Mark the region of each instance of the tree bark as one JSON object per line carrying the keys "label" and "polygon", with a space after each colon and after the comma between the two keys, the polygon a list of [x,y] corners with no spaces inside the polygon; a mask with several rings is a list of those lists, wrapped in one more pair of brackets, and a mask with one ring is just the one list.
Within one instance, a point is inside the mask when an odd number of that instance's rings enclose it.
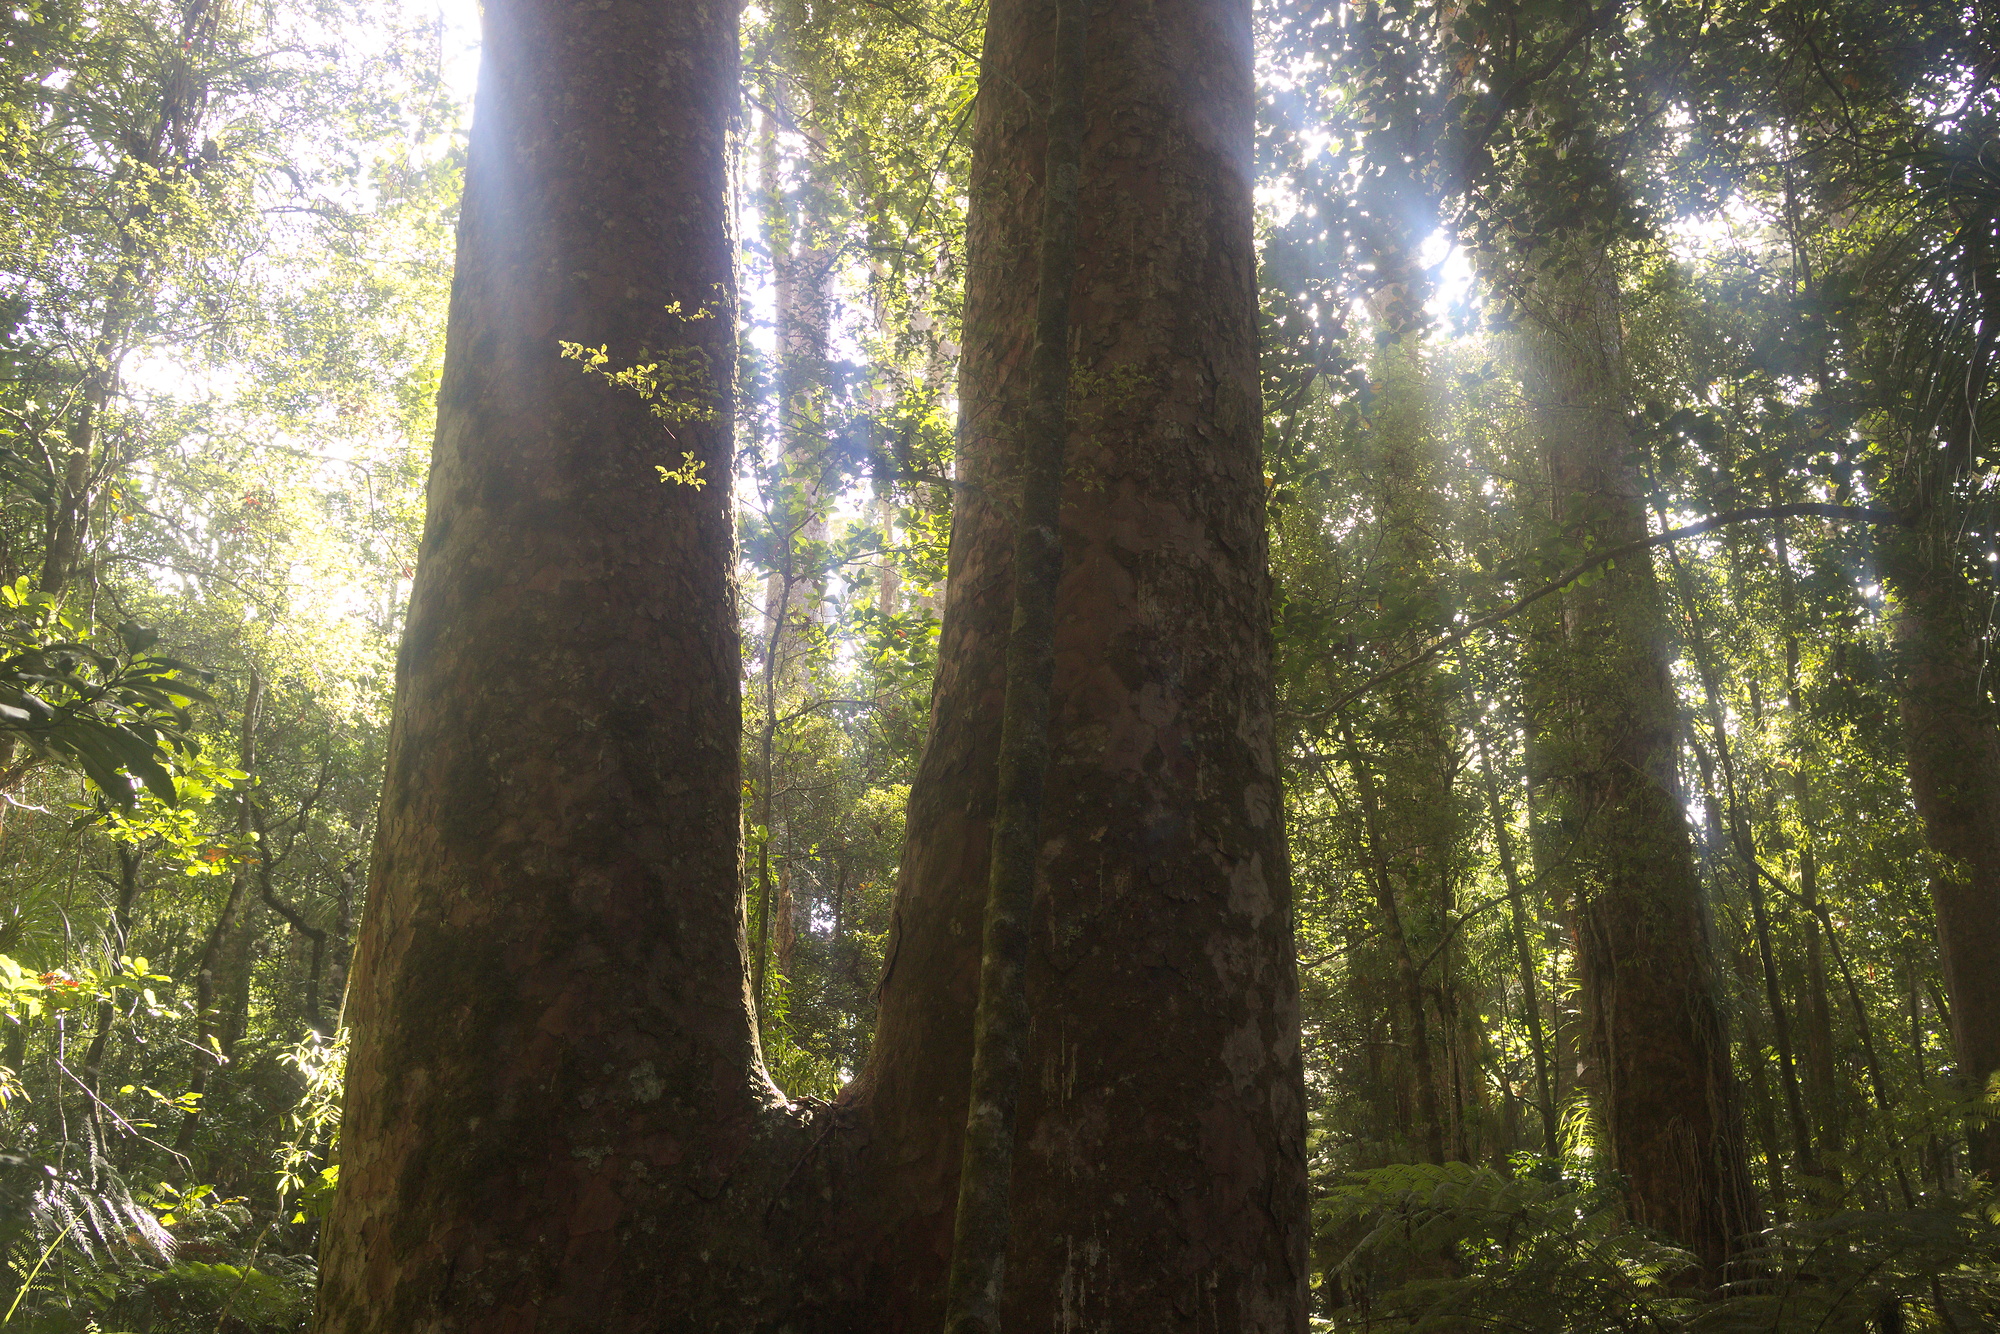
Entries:
{"label": "tree bark", "polygon": [[[1977,612],[1948,540],[1911,533],[1889,543],[1883,568],[1896,598],[1895,632],[1903,664],[1901,712],[1912,795],[1936,859],[1930,878],[1940,957],[1951,1013],[1951,1029],[1960,1077],[1969,1093],[1985,1091],[2000,1069],[2000,732],[1983,681],[1985,616]],[[1969,1123],[1968,1144],[1970,1169],[2000,1180],[2000,1129]]]}
{"label": "tree bark", "polygon": [[[1290,895],[1274,749],[1251,211],[1253,101],[1249,7],[1240,0],[1110,0],[1092,7],[1077,269],[1072,309],[1072,399],[1048,777],[1027,985],[1033,1015],[1015,1149],[1006,1327],[1302,1331],[1307,1268],[1302,1085]],[[873,1330],[937,1329],[963,1134],[1012,587],[1012,512],[1036,293],[1020,280],[1038,240],[1053,5],[1046,0],[1002,0],[991,9],[975,134],[958,482],[932,733],[913,788],[875,1048],[851,1099],[870,1128],[862,1156],[868,1248],[852,1265]]]}
{"label": "tree bark", "polygon": [[969,1096],[944,1320],[946,1334],[1000,1334],[1011,1220],[1013,1163],[1023,1069],[1032,1021],[1026,979],[1050,744],[1050,716],[1057,600],[1064,557],[1060,525],[1067,450],[1071,288],[1075,277],[1085,41],[1089,0],[1057,0],[1039,242],[1036,320],[1022,420],[1013,558],[1013,604],[1006,650],[1004,694]]}
{"label": "tree bark", "polygon": [[[1712,1285],[1757,1223],[1714,968],[1711,921],[1695,870],[1677,777],[1678,705],[1669,674],[1663,607],[1649,559],[1621,561],[1594,582],[1563,593],[1561,652],[1548,656],[1560,675],[1531,691],[1554,706],[1540,726],[1577,841],[1572,872],[1581,978],[1593,1054],[1602,1071],[1603,1115],[1614,1166],[1626,1177],[1633,1216],[1692,1249]],[[1523,322],[1524,386],[1559,529],[1591,549],[1643,539],[1646,515],[1629,453],[1619,298],[1612,261],[1602,247],[1571,239],[1553,243],[1528,276],[1528,313]]]}
{"label": "tree bark", "polygon": [[[738,73],[735,5],[621,0],[580,8],[547,0],[489,0],[420,565],[398,668],[396,719],[349,1011],[354,1033],[341,1145],[342,1181],[322,1252],[321,1334],[433,1330],[739,1331],[768,1325],[787,1282],[765,1239],[776,1192],[803,1147],[762,1067],[752,1026],[739,878],[740,712],[730,499],[734,303],[724,153]],[[644,401],[559,356],[558,339],[607,349],[613,369],[656,361],[687,373],[661,422]],[[702,485],[661,481],[691,453]]]}

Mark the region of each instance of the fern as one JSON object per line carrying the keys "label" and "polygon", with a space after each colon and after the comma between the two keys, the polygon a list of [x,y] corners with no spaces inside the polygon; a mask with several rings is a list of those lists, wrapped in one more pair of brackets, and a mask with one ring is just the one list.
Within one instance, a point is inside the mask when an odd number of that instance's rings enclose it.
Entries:
{"label": "fern", "polygon": [[85,1161],[80,1169],[43,1164],[44,1181],[28,1206],[34,1230],[46,1238],[67,1227],[71,1242],[92,1261],[102,1261],[120,1247],[143,1246],[165,1263],[172,1262],[176,1242],[150,1209],[136,1199],[126,1182],[99,1150],[94,1137],[85,1137]]}
{"label": "fern", "polygon": [[1980,1198],[1906,1211],[1855,1211],[1771,1229],[1736,1264],[1737,1279],[1714,1301],[1673,1283],[1695,1265],[1693,1256],[1628,1223],[1616,1184],[1567,1176],[1538,1165],[1511,1175],[1463,1164],[1402,1164],[1356,1173],[1321,1200],[1319,1225],[1344,1241],[1344,1256],[1331,1276],[1347,1301],[1332,1325],[1338,1329],[1594,1334],[1611,1331],[1677,1331],[1681,1334],[1872,1334],[1887,1329],[1970,1331],[2000,1328],[2000,1214]]}
{"label": "fern", "polygon": [[1693,1257],[1624,1222],[1617,1191],[1606,1185],[1550,1174],[1507,1174],[1463,1163],[1401,1164],[1358,1173],[1323,1202],[1329,1221],[1357,1236],[1338,1269],[1356,1310],[1355,1324],[1376,1328],[1420,1330],[1664,1330],[1676,1327],[1691,1302],[1668,1282],[1694,1265]]}
{"label": "fern", "polygon": [[1842,1334],[1872,1334],[1881,1327],[1886,1307],[1904,1311],[1907,1327],[1970,1331],[2000,1328],[2000,1228],[1976,1203],[1948,1202],[1933,1208],[1899,1211],[1855,1211],[1775,1228],[1765,1234],[1764,1244],[1745,1257],[1745,1268],[1759,1277],[1732,1285],[1733,1291],[1691,1323],[1696,1334],[1746,1334],[1795,1330]]}

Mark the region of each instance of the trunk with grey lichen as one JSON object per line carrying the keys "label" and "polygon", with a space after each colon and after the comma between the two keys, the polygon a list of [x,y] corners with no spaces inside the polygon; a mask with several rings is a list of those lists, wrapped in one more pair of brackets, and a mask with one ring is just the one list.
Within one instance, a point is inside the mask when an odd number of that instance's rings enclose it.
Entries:
{"label": "trunk with grey lichen", "polygon": [[[1544,679],[1530,683],[1529,695],[1542,702],[1535,742],[1559,800],[1563,836],[1574,842],[1563,880],[1571,898],[1589,1043],[1601,1086],[1600,1110],[1613,1165],[1626,1179],[1633,1217],[1694,1251],[1711,1285],[1757,1224],[1713,958],[1712,925],[1695,868],[1677,775],[1678,704],[1671,680],[1662,602],[1651,565],[1641,556],[1563,594],[1559,644],[1530,661]],[[1620,305],[1615,270],[1603,246],[1573,240],[1550,244],[1527,277],[1521,341],[1526,402],[1557,529],[1592,550],[1644,537],[1647,527],[1627,430]]]}
{"label": "trunk with grey lichen", "polygon": [[[347,1019],[353,1028],[337,1202],[326,1229],[317,1329],[326,1334],[428,1330],[747,1330],[768,1322],[786,1283],[767,1241],[775,1194],[804,1144],[762,1070],[750,1018],[739,880],[739,695],[730,502],[733,286],[723,149],[736,89],[736,7],[648,0],[576,8],[549,0],[489,0],[421,557],[398,672],[396,717]],[[670,431],[639,398],[560,356],[558,340],[606,349],[613,369],[654,361],[684,370]],[[691,451],[705,486],[661,481]]]}
{"label": "trunk with grey lichen", "polygon": [[[1098,0],[1089,17],[1076,279],[1071,310],[1072,394],[1047,781],[1025,983],[1032,1016],[1015,1144],[1005,1327],[1302,1331],[1306,1274],[1302,1088],[1290,894],[1273,739],[1251,201],[1253,104],[1249,5],[1238,0]],[[1012,591],[1013,507],[1036,291],[1019,280],[1036,256],[1054,9],[1046,0],[1001,0],[991,11],[975,136],[957,504],[932,732],[913,791],[874,1053],[848,1102],[860,1191],[849,1295],[874,1330],[937,1329],[963,1138]]]}

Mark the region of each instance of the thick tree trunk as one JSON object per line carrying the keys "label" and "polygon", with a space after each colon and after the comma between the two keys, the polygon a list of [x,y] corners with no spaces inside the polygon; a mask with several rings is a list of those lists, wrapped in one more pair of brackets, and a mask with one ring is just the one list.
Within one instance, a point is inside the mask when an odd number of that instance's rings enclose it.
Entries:
{"label": "thick tree trunk", "polygon": [[[1563,650],[1547,658],[1560,674],[1530,692],[1551,702],[1551,715],[1538,720],[1576,844],[1571,875],[1583,995],[1604,1094],[1602,1112],[1615,1167],[1627,1179],[1633,1216],[1691,1248],[1712,1284],[1756,1223],[1713,961],[1712,928],[1695,869],[1677,776],[1678,711],[1668,668],[1663,608],[1650,563],[1641,557],[1563,595]],[[1602,248],[1573,242],[1555,245],[1530,275],[1523,382],[1558,527],[1593,549],[1644,537],[1645,511],[1628,453],[1622,339],[1615,272]]]}
{"label": "thick tree trunk", "polygon": [[[1940,957],[1951,1011],[1951,1031],[1960,1074],[1969,1091],[1985,1089],[2000,1070],[2000,732],[1983,682],[1985,614],[1978,611],[1942,540],[1930,551],[1924,538],[1913,534],[1891,544],[1885,566],[1897,602],[1896,631],[1904,671],[1901,710],[1912,794],[1937,862],[1930,875]],[[2000,1128],[1968,1126],[1971,1170],[2000,1178]]]}
{"label": "thick tree trunk", "polygon": [[1013,1164],[1023,1070],[1032,1023],[1026,977],[1041,850],[1041,821],[1050,751],[1054,645],[1064,549],[1061,527],[1069,418],[1071,290],[1075,274],[1088,0],[1058,0],[1038,247],[1036,321],[1017,449],[1012,611],[1005,653],[1005,681],[971,1076],[944,1321],[946,1334],[999,1334],[1011,1237]]}
{"label": "thick tree trunk", "polygon": [[[730,509],[733,294],[723,143],[736,91],[735,5],[623,0],[580,8],[547,0],[489,0],[422,553],[398,672],[397,707],[366,916],[354,968],[341,1188],[324,1243],[319,1331],[742,1330],[763,1326],[785,1283],[762,1238],[774,1194],[803,1150],[761,1068],[750,1018],[738,859],[740,718]],[[639,399],[558,356],[558,339],[607,348],[613,369],[654,360],[688,373],[668,427]],[[660,480],[686,450],[700,463],[699,486]]]}
{"label": "thick tree trunk", "polygon": [[[1238,0],[1108,0],[1092,5],[1072,349],[1074,371],[1049,770],[1027,984],[1033,1016],[1016,1146],[1007,1328],[1302,1330],[1306,1276],[1302,1090],[1290,895],[1273,743],[1250,195],[1252,99],[1249,5]],[[914,788],[874,1053],[853,1094],[872,1129],[861,1154],[872,1247],[859,1261],[871,1329],[931,1331],[939,1319],[963,1132],[1011,596],[1016,450],[1036,292],[1019,280],[1035,256],[1054,7],[1041,0],[1001,0],[991,11],[975,141],[959,478],[932,735]]]}

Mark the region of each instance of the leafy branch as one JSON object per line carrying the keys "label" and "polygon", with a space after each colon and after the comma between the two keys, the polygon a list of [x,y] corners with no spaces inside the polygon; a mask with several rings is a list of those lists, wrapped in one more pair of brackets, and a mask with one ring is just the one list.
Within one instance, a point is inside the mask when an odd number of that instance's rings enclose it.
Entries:
{"label": "leafy branch", "polygon": [[173,769],[198,756],[201,748],[189,733],[189,707],[213,699],[195,681],[207,682],[211,674],[151,650],[159,635],[131,621],[117,627],[113,636],[88,633],[51,594],[33,590],[26,577],[0,589],[0,737],[14,738],[34,751],[73,763],[112,805],[130,811],[138,795],[128,774],[168,807],[181,800]]}
{"label": "leafy branch", "polygon": [[1581,561],[1523,597],[1487,613],[1466,620],[1413,655],[1379,671],[1333,700],[1325,710],[1331,714],[1390,680],[1426,664],[1479,631],[1498,625],[1524,610],[1613,562],[1657,547],[1706,534],[1739,522],[1806,517],[1889,526],[1907,526],[1906,516],[1885,507],[1811,503],[1737,508],[1691,524],[1603,549]]}

